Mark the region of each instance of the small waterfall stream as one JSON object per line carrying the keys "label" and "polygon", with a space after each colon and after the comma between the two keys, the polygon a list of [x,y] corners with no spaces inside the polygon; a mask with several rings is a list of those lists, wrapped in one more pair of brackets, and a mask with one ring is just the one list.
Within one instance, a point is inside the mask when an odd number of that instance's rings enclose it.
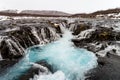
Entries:
{"label": "small waterfall stream", "polygon": [[[27,70],[33,65],[38,65],[40,67],[44,68],[45,71],[46,69],[46,74],[43,74],[39,73],[39,75],[34,75],[34,77],[29,80],[84,80],[85,78],[85,73],[86,73],[91,69],[95,68],[97,65],[97,57],[92,52],[85,50],[87,49],[82,49],[74,47],[74,45],[71,41],[71,40],[73,37],[73,36],[70,31],[66,30],[63,26],[62,28],[64,33],[62,38],[57,41],[50,43],[49,43],[46,45],[38,45],[39,48],[38,49],[34,49],[35,47],[30,48],[26,50],[26,54],[27,53],[25,57],[12,67],[8,69],[6,73],[4,73],[1,77],[0,75],[0,80],[19,80],[19,76],[26,73]],[[52,65],[54,73],[49,72],[47,69],[47,68],[35,63],[35,62],[42,61],[40,60],[45,60],[48,64]],[[35,31],[32,32],[35,34],[37,34],[33,32]],[[36,36],[37,38],[39,37],[37,36]]]}
{"label": "small waterfall stream", "polygon": [[[63,36],[64,37],[59,40],[55,42],[54,42],[42,47],[41,50],[36,51],[32,50],[30,50],[29,55],[30,53],[29,57],[30,57],[29,59],[33,58],[34,54],[38,54],[35,58],[31,60],[33,60],[37,59],[38,61],[43,60],[46,60],[49,64],[53,65],[53,70],[54,70],[56,71],[52,74],[53,73],[46,75],[40,75],[42,74],[38,75],[34,75],[36,76],[32,79],[30,80],[84,80],[85,78],[85,73],[96,66],[97,64],[97,59],[95,55],[91,52],[88,51],[84,49],[79,49],[73,46],[73,42],[72,44],[71,40],[73,37],[70,32],[66,30]],[[30,62],[34,62],[32,61],[30,60]],[[39,60],[38,59],[39,57]]]}

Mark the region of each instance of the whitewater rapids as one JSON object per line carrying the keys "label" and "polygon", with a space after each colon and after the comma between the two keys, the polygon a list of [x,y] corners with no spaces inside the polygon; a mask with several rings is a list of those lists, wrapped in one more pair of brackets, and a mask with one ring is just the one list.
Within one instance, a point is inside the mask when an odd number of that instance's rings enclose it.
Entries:
{"label": "whitewater rapids", "polygon": [[94,53],[91,52],[84,49],[81,49],[74,47],[72,42],[71,41],[72,37],[73,39],[73,35],[67,30],[66,30],[63,36],[63,38],[62,38],[58,41],[51,43],[46,46],[42,47],[42,51],[38,52],[37,51],[35,52],[31,50],[30,53],[32,55],[37,54],[41,54],[37,56],[36,55],[36,59],[38,58],[42,60],[46,60],[50,65],[53,65],[53,70],[55,71],[52,75],[52,73],[46,75],[42,74],[38,75],[35,75],[33,79],[30,80],[84,80],[85,78],[85,73],[91,69],[95,68],[97,65],[97,58],[94,54]]}
{"label": "whitewater rapids", "polygon": [[19,77],[24,73],[34,64],[39,61],[44,60],[49,64],[52,65],[53,71],[54,73],[49,72],[45,66],[46,73],[45,74],[39,73],[39,75],[34,75],[34,77],[29,79],[32,80],[85,80],[85,74],[90,70],[96,67],[97,65],[97,58],[93,52],[88,51],[85,49],[75,47],[71,40],[73,37],[73,36],[70,31],[66,30],[64,30],[64,33],[62,38],[57,41],[50,43],[46,45],[41,46],[37,46],[40,48],[35,49],[32,47],[28,49],[27,50],[27,54],[24,58],[11,68],[7,71],[7,73],[2,76],[0,76],[0,80],[19,80]]}

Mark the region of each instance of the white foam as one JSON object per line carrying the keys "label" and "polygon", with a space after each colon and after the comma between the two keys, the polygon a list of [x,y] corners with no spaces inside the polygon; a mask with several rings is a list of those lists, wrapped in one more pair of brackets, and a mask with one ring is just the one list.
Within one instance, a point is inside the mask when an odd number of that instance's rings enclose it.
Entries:
{"label": "white foam", "polygon": [[88,37],[90,37],[92,32],[96,30],[93,28],[94,29],[89,29],[82,31],[78,36],[77,34],[78,39],[90,38]]}
{"label": "white foam", "polygon": [[120,23],[119,22],[114,25],[117,27],[113,27],[114,29],[114,31],[119,32],[120,32]]}
{"label": "white foam", "polygon": [[62,71],[58,71],[53,74],[49,74],[47,75],[45,74],[35,75],[33,79],[29,79],[32,80],[67,80],[64,73]]}
{"label": "white foam", "polygon": [[[47,60],[48,63],[52,65],[58,69],[55,73],[47,75],[35,75],[34,79],[32,80],[81,80],[79,79],[84,80],[85,78],[85,73],[91,69],[95,67],[96,67],[97,63],[97,57],[93,53],[88,51],[84,49],[78,49],[73,47],[73,42],[72,44],[71,40],[73,37],[74,36],[70,34],[72,33],[67,30],[66,29],[63,36],[64,37],[59,40],[53,43],[46,45],[46,47],[44,47],[43,51],[42,51],[38,53],[42,53],[37,56],[37,57],[42,60]],[[29,54],[31,54],[30,52]]]}
{"label": "white foam", "polygon": [[116,50],[116,53],[110,53],[113,54],[120,56],[120,52],[119,54],[120,50],[120,47],[117,45],[109,45],[109,46],[105,48],[105,49],[98,52],[96,54],[100,55],[101,57],[105,57],[107,53],[107,52],[111,52],[113,48],[114,49]]}

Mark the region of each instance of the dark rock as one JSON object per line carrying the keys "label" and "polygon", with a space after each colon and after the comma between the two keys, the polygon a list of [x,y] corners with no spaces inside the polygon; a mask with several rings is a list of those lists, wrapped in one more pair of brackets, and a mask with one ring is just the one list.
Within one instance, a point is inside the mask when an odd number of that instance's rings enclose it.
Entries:
{"label": "dark rock", "polygon": [[108,56],[101,58],[103,57],[99,57],[98,60],[98,67],[92,70],[92,71],[89,75],[88,80],[119,80],[120,78],[120,73],[119,75],[120,71],[119,68],[120,70],[120,64],[119,66],[120,62],[120,57],[115,55],[109,54],[109,57],[106,57]]}
{"label": "dark rock", "polygon": [[76,27],[74,31],[73,30],[73,35],[77,35],[82,31],[90,28],[92,26],[85,24],[78,24],[74,26]]}
{"label": "dark rock", "polygon": [[[2,22],[4,23],[0,23],[3,27],[6,27],[5,30],[2,29],[2,34],[1,32],[0,36],[7,36],[7,38],[6,38],[1,41],[0,42],[1,46],[0,44],[0,51],[3,58],[4,59],[14,59],[22,57],[25,53],[25,49],[31,46],[36,45],[41,43],[42,44],[41,42],[47,43],[55,40],[55,36],[56,37],[58,38],[57,34],[61,33],[60,26],[59,28],[58,26],[59,30],[54,27],[53,26],[53,25],[46,20],[47,21],[39,21],[39,19],[33,20],[35,19],[19,19],[17,20],[6,20]],[[10,24],[14,24],[12,23],[17,24],[13,26],[15,27],[10,27],[9,23]],[[11,28],[11,29],[8,31],[5,31],[8,27],[9,28]],[[16,30],[11,30],[14,29],[15,29],[16,27]]]}
{"label": "dark rock", "polygon": [[[0,49],[1,47],[0,51],[1,49],[1,54],[3,59],[13,59],[20,58],[24,55],[20,55],[22,54],[18,51],[20,49],[16,49],[18,48],[14,46],[14,44],[9,45],[9,43],[5,41],[3,41],[2,40],[1,45]],[[13,51],[10,50],[13,48]]]}
{"label": "dark rock", "polygon": [[46,60],[42,60],[38,62],[36,62],[36,63],[48,68],[50,72],[53,72],[52,66],[45,61]]}
{"label": "dark rock", "polygon": [[115,41],[120,39],[116,37],[120,36],[119,33],[120,32],[116,32],[110,29],[106,28],[99,28],[94,32],[93,32],[90,38],[90,39],[100,41]]}
{"label": "dark rock", "polygon": [[[32,66],[26,73],[19,77],[19,80],[29,80],[29,79],[34,77],[34,75],[38,75],[40,73],[38,72],[44,73],[46,71],[44,69],[37,67]],[[49,71],[51,68],[51,66],[45,61],[43,60],[35,63],[38,64],[47,68],[48,68]]]}
{"label": "dark rock", "polygon": [[112,49],[113,52],[116,53],[116,49]]}
{"label": "dark rock", "polygon": [[18,60],[1,60],[0,63],[0,75],[3,75],[1,74],[7,70],[6,68],[8,68],[8,69],[14,65],[14,64],[18,62]]}
{"label": "dark rock", "polygon": [[39,68],[37,68],[31,67],[25,74],[20,77],[19,76],[19,80],[30,80],[28,79],[35,77],[33,76],[39,74]]}

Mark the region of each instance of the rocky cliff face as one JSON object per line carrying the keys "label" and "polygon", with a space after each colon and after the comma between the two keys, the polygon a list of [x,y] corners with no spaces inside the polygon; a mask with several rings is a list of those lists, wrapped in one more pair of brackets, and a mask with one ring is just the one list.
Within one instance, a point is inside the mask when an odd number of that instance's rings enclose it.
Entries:
{"label": "rocky cliff face", "polygon": [[15,59],[19,58],[25,54],[25,49],[29,48],[28,47],[40,44],[42,44],[40,45],[44,44],[54,41],[58,39],[62,33],[60,28],[64,26],[61,26],[65,24],[63,20],[54,22],[54,19],[53,21],[51,20],[52,21],[46,20],[41,20],[37,19],[33,20],[29,19],[20,19],[18,20],[11,20],[1,21],[0,24],[1,28],[0,26],[0,50],[1,58],[6,59]]}

